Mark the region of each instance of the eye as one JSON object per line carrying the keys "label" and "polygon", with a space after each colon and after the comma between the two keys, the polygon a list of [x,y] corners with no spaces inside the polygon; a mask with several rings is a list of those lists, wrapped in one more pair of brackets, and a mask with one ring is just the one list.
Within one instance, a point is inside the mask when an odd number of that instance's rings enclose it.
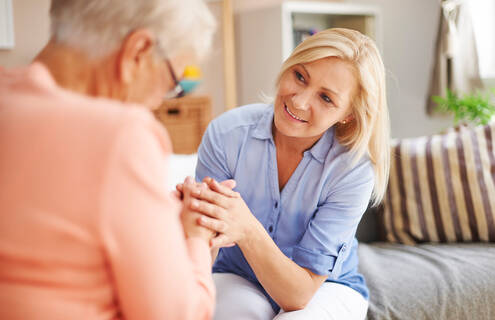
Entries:
{"label": "eye", "polygon": [[297,79],[302,82],[304,83],[305,82],[305,78],[304,77],[300,72],[296,71],[294,71],[294,73]]}
{"label": "eye", "polygon": [[323,100],[327,103],[331,103],[333,101],[325,94],[321,94],[320,96],[322,99]]}

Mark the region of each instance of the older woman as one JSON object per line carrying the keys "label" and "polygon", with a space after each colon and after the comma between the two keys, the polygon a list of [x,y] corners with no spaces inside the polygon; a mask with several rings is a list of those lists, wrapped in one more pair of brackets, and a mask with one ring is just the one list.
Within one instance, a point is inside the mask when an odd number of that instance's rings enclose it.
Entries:
{"label": "older woman", "polygon": [[0,218],[0,319],[205,319],[211,316],[214,297],[208,241],[212,238],[212,232],[195,224],[196,213],[181,209],[181,204],[166,191],[166,161],[171,148],[166,132],[153,118],[148,109],[157,106],[167,92],[175,92],[174,73],[180,73],[185,57],[194,53],[201,54],[208,47],[214,26],[213,19],[202,0],[142,0],[138,1],[108,0],[53,0],[51,6],[52,38],[31,65],[13,70],[0,70]]}

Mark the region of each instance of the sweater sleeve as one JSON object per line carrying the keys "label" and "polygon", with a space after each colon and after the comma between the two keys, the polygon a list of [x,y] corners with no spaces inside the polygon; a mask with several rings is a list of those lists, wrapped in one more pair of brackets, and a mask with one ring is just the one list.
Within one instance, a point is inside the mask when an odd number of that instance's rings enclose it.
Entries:
{"label": "sweater sleeve", "polygon": [[100,204],[101,208],[99,225],[104,249],[115,286],[118,302],[126,319],[209,319],[213,311],[215,293],[211,273],[211,259],[207,242],[199,238],[185,239],[179,217],[181,204],[170,195],[166,187],[167,157],[170,150],[170,143],[165,131],[152,118],[138,118],[129,122],[120,129],[110,150],[103,179]]}

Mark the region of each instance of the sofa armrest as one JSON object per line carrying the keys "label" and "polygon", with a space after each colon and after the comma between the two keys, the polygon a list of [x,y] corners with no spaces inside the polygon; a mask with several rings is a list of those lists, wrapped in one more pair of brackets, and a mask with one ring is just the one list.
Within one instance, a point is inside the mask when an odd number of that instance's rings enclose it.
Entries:
{"label": "sofa armrest", "polygon": [[358,227],[356,235],[357,239],[361,242],[368,243],[379,241],[384,241],[383,227],[380,223],[380,215],[383,209],[381,205],[377,207],[369,207],[364,214]]}

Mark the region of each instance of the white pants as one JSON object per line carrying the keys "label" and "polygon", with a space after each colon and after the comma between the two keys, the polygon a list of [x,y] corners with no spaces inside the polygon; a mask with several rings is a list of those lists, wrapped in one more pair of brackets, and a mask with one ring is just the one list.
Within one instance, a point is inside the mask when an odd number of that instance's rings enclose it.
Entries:
{"label": "white pants", "polygon": [[315,294],[306,307],[302,310],[290,312],[284,312],[282,309],[277,315],[273,310],[268,300],[265,296],[255,285],[241,277],[233,274],[225,273],[214,273],[213,278],[216,286],[217,294],[217,301],[215,313],[213,319],[218,320],[297,320],[301,319],[322,320],[361,320],[365,319],[368,307],[368,302],[364,299],[360,293],[344,285],[330,282],[325,282]]}

